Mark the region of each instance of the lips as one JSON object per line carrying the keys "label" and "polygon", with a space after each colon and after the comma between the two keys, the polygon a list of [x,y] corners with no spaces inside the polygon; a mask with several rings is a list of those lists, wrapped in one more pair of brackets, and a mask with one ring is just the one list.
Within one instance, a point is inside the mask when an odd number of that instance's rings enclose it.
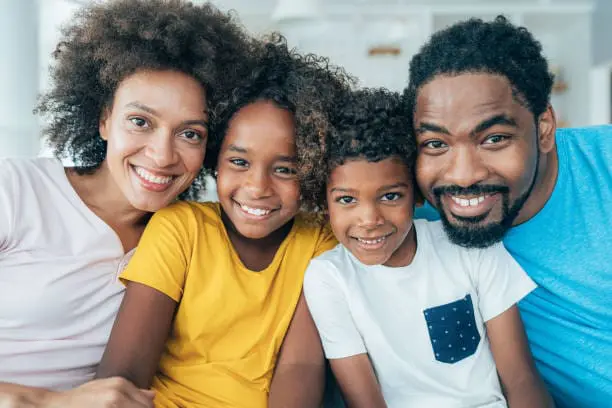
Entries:
{"label": "lips", "polygon": [[172,181],[178,176],[171,175],[167,175],[157,174],[140,166],[136,166],[132,165],[132,169],[141,186],[147,190],[153,192],[163,192],[167,190],[172,185]]}
{"label": "lips", "polygon": [[242,213],[252,218],[265,218],[274,212],[280,209],[280,207],[265,206],[261,205],[253,204],[241,203],[235,200],[234,202]]}
{"label": "lips", "polygon": [[373,237],[366,237],[350,236],[357,244],[361,248],[365,250],[376,250],[382,248],[386,243],[388,239],[393,233],[392,232],[387,234]]}
{"label": "lips", "polygon": [[450,212],[454,215],[465,218],[473,217],[477,217],[490,212],[494,205],[500,200],[500,193],[486,193],[488,194],[472,195],[462,195],[446,194],[441,197]]}

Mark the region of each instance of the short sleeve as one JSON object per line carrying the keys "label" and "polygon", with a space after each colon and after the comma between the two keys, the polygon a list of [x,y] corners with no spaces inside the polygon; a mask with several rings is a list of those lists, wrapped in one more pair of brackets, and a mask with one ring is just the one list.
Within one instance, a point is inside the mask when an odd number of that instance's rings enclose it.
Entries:
{"label": "short sleeve", "polygon": [[304,292],[306,301],[319,333],[327,359],[335,359],[348,357],[359,354],[368,353],[352,317],[348,303],[337,276],[335,268],[331,263],[321,260],[313,260],[307,269],[304,282]]}
{"label": "short sleeve", "polygon": [[178,303],[181,299],[193,246],[193,240],[190,233],[196,229],[192,225],[195,221],[195,216],[187,203],[178,203],[157,212],[149,222],[134,254],[120,278],[123,282],[130,281],[140,283],[155,289],[165,294]]}
{"label": "short sleeve", "polygon": [[501,242],[488,248],[479,251],[479,258],[476,263],[477,274],[476,278],[480,312],[484,321],[488,321],[501,314],[519,301],[536,288],[537,285],[533,282],[505,248]]}
{"label": "short sleeve", "polygon": [[316,244],[315,251],[313,257],[316,257],[325,252],[329,250],[334,248],[338,243],[338,242],[329,224],[325,224],[322,228],[318,239]]}
{"label": "short sleeve", "polygon": [[15,198],[17,194],[15,183],[14,170],[8,161],[0,159],[0,251],[4,250],[9,245],[9,241],[13,230],[14,230],[13,219],[15,212]]}

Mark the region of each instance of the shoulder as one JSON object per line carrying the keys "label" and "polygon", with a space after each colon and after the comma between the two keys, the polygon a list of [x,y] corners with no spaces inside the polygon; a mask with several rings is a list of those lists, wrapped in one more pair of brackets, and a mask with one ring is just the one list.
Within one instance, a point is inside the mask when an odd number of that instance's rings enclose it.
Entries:
{"label": "shoulder", "polygon": [[325,277],[332,276],[337,279],[346,278],[352,268],[353,262],[347,249],[342,244],[337,244],[336,246],[312,259],[308,267],[307,275],[311,275],[310,279],[317,279],[321,277]]}
{"label": "shoulder", "polygon": [[0,177],[6,178],[10,176],[16,178],[29,178],[33,177],[38,173],[48,174],[63,173],[63,165],[58,159],[41,157],[36,157],[32,158],[0,158]]}
{"label": "shoulder", "polygon": [[218,208],[218,204],[214,203],[203,203],[191,201],[177,201],[170,205],[157,211],[153,218],[158,220],[162,219],[176,222],[185,223],[198,222],[199,219],[207,219],[216,221],[220,219],[220,214]]}
{"label": "shoulder", "polygon": [[584,152],[588,152],[599,155],[612,155],[612,125],[600,125],[598,126],[593,126],[574,128],[562,128],[557,130],[556,136],[557,146],[561,154],[567,151],[580,150]]}

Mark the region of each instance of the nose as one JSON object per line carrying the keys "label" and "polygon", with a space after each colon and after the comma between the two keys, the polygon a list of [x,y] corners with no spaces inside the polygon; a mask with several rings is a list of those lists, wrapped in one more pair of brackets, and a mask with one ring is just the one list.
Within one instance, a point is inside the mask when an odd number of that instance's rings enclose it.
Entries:
{"label": "nose", "polygon": [[373,204],[362,204],[360,209],[359,218],[359,227],[366,229],[371,229],[375,228],[384,224],[384,218],[381,213],[377,205]]}
{"label": "nose", "polygon": [[255,199],[267,197],[271,195],[271,184],[269,175],[267,171],[262,168],[252,167],[246,174],[245,186],[251,197]]}
{"label": "nose", "polygon": [[488,177],[489,173],[488,169],[476,149],[472,147],[463,147],[455,149],[455,154],[451,157],[448,167],[446,169],[444,177],[446,183],[456,185],[463,187],[468,187],[483,181]]}
{"label": "nose", "polygon": [[175,148],[174,143],[174,136],[171,131],[161,130],[149,138],[147,145],[147,156],[154,162],[157,167],[162,168],[168,167],[175,164],[178,160],[178,153]]}

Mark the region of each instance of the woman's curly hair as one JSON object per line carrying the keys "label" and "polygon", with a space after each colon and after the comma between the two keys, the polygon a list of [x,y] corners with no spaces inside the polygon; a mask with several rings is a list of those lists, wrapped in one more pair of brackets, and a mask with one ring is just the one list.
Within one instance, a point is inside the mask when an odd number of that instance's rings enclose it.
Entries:
{"label": "woman's curly hair", "polygon": [[411,60],[409,70],[409,85],[406,91],[407,102],[414,111],[418,91],[437,75],[458,75],[464,73],[486,73],[503,76],[509,81],[517,100],[526,106],[536,118],[546,110],[549,103],[554,79],[548,68],[548,64],[542,53],[541,45],[526,28],[513,25],[503,16],[498,16],[495,20],[486,22],[480,19],[471,19],[460,22],[436,33],[430,39]]}
{"label": "woman's curly hair", "polygon": [[[197,5],[179,0],[117,0],[103,3],[95,3],[80,10],[69,25],[62,30],[62,38],[53,55],[55,62],[51,69],[53,88],[41,98],[37,111],[49,119],[45,134],[57,157],[70,159],[78,166],[77,171],[82,174],[93,173],[106,158],[106,142],[100,137],[98,129],[100,117],[104,109],[111,106],[115,91],[123,79],[139,70],[174,70],[190,75],[205,86],[209,111],[213,119],[216,105],[227,98],[236,82],[250,67],[248,63],[255,41],[246,35],[233,16],[221,12],[210,4]],[[192,194],[204,186],[202,172],[192,187]]]}
{"label": "woman's curly hair", "polygon": [[[241,108],[254,102],[264,100],[271,101],[278,106],[291,112],[294,116],[297,164],[297,168],[301,191],[306,192],[311,191],[310,180],[307,176],[321,166],[319,159],[323,148],[322,142],[329,129],[329,114],[336,109],[345,94],[349,92],[355,84],[355,80],[341,68],[331,65],[328,59],[311,54],[302,55],[293,49],[289,49],[283,36],[274,32],[264,40],[262,49],[254,68],[241,84],[235,88],[231,97],[219,105],[218,115],[213,133],[225,135],[232,118]],[[205,167],[210,171],[216,168],[222,140],[218,138],[209,142],[209,151],[205,160]]]}
{"label": "woman's curly hair", "polygon": [[392,157],[399,157],[412,171],[416,160],[416,142],[410,131],[409,114],[403,99],[398,93],[389,91],[383,88],[374,89],[363,89],[347,93],[332,112],[330,126],[323,140],[324,148],[318,150],[319,156],[313,159],[313,168],[306,176],[309,189],[302,191],[303,199],[307,201],[305,205],[309,208],[315,208],[321,211],[327,209],[326,196],[326,186],[331,172],[351,159],[363,159],[373,163]]}

